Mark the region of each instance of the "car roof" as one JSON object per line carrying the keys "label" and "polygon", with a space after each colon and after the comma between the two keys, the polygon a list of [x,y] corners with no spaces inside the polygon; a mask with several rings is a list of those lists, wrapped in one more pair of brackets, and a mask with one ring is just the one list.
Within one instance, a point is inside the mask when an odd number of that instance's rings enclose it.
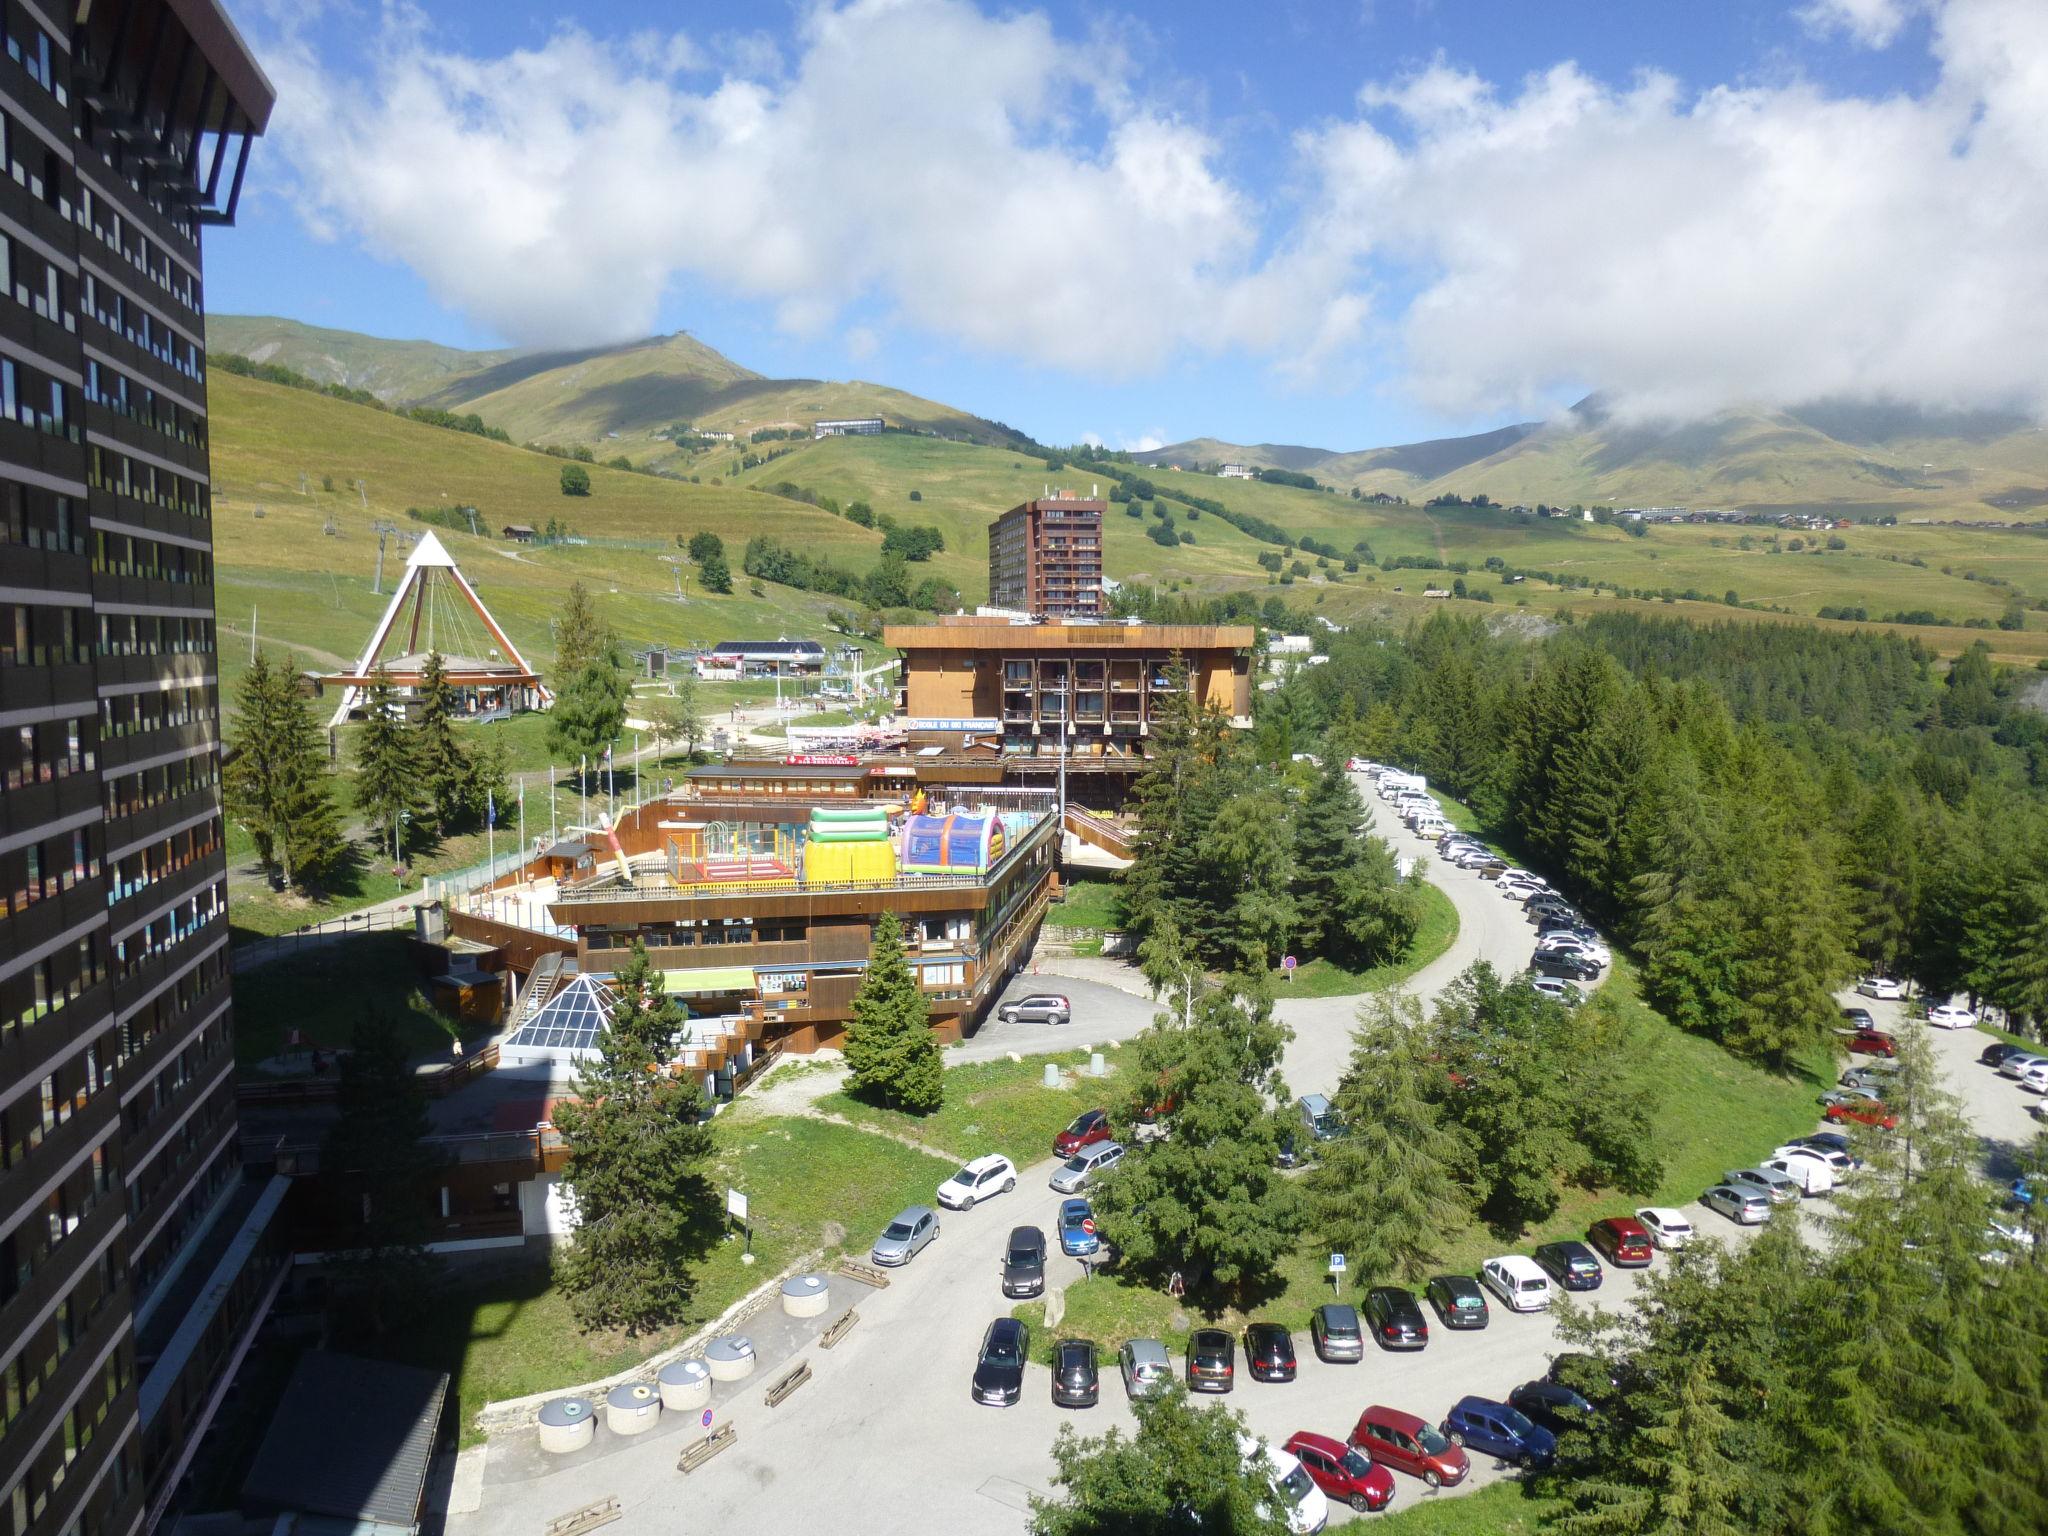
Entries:
{"label": "car roof", "polygon": [[1380,1286],[1371,1288],[1368,1294],[1372,1297],[1385,1299],[1391,1301],[1404,1301],[1412,1305],[1415,1299],[1411,1292],[1403,1288],[1391,1286]]}
{"label": "car roof", "polygon": [[1076,1339],[1064,1339],[1056,1342],[1054,1349],[1056,1358],[1078,1353],[1084,1356],[1088,1363],[1093,1363],[1095,1358],[1095,1346],[1092,1341]]}
{"label": "car roof", "polygon": [[1076,1156],[1092,1160],[1103,1158],[1114,1152],[1123,1151],[1122,1143],[1113,1140],[1105,1142],[1099,1142],[1081,1149]]}
{"label": "car roof", "polygon": [[1306,1430],[1296,1432],[1287,1439],[1286,1446],[1290,1448],[1298,1446],[1318,1451],[1333,1459],[1341,1459],[1349,1448],[1336,1438]]}
{"label": "car roof", "polygon": [[1044,1234],[1036,1226],[1021,1225],[1012,1229],[1009,1240],[1011,1245],[1017,1245],[1020,1240],[1044,1244]]}
{"label": "car roof", "polygon": [[1025,1325],[1021,1320],[1008,1316],[996,1318],[991,1322],[988,1333],[990,1340],[1000,1336],[1007,1337],[1021,1335],[1025,1330]]}
{"label": "car roof", "polygon": [[1284,1338],[1292,1337],[1284,1325],[1272,1321],[1253,1321],[1247,1325],[1247,1332],[1261,1337],[1278,1336]]}
{"label": "car roof", "polygon": [[1092,1214],[1091,1203],[1084,1197],[1072,1197],[1062,1201],[1060,1209],[1063,1218],[1072,1217],[1076,1218]]}
{"label": "car roof", "polygon": [[1020,1000],[1020,1004],[1027,1004],[1049,1002],[1064,1004],[1068,1001],[1065,995],[1052,993],[1034,993]]}
{"label": "car roof", "polygon": [[1326,1325],[1357,1326],[1357,1311],[1351,1304],[1339,1303],[1327,1303],[1317,1307],[1317,1312],[1323,1319]]}
{"label": "car roof", "polygon": [[1425,1426],[1425,1421],[1415,1414],[1378,1404],[1366,1407],[1361,1414],[1361,1418],[1412,1434]]}
{"label": "car roof", "polygon": [[1542,1248],[1570,1257],[1594,1257],[1584,1243],[1576,1239],[1564,1239],[1543,1244]]}
{"label": "car roof", "polygon": [[1638,1214],[1653,1219],[1661,1225],[1668,1226],[1675,1225],[1690,1225],[1689,1220],[1682,1212],[1674,1208],[1662,1207],[1647,1207],[1640,1210]]}
{"label": "car roof", "polygon": [[1449,1289],[1477,1291],[1481,1289],[1473,1276],[1462,1274],[1443,1274],[1432,1277],[1430,1284],[1440,1284]]}
{"label": "car roof", "polygon": [[984,1172],[1007,1164],[1008,1160],[999,1154],[986,1154],[968,1161],[964,1166],[963,1171]]}
{"label": "car roof", "polygon": [[1507,1409],[1509,1405],[1503,1402],[1474,1394],[1469,1394],[1460,1398],[1452,1411],[1469,1410],[1499,1412]]}
{"label": "car roof", "polygon": [[1647,1236],[1647,1229],[1641,1221],[1633,1216],[1616,1216],[1605,1218],[1595,1224],[1607,1228],[1618,1235],[1628,1235]]}
{"label": "car roof", "polygon": [[1162,1341],[1151,1339],[1133,1339],[1126,1342],[1124,1348],[1134,1363],[1147,1363],[1168,1364],[1168,1354]]}
{"label": "car roof", "polygon": [[1541,1270],[1529,1256],[1509,1253],[1486,1261],[1508,1273],[1534,1278],[1543,1278]]}
{"label": "car roof", "polygon": [[892,1219],[892,1223],[897,1222],[914,1224],[925,1217],[935,1214],[930,1206],[922,1205],[913,1205],[905,1208]]}

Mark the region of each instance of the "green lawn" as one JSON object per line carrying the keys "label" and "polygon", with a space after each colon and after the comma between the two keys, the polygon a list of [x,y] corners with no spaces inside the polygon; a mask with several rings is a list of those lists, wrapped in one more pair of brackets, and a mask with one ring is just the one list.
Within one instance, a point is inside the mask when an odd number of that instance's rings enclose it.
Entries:
{"label": "green lawn", "polygon": [[[359,839],[347,869],[332,878],[322,899],[312,900],[294,891],[277,892],[254,882],[237,882],[230,896],[231,941],[240,944],[330,920],[417,889],[424,876],[447,873],[481,863],[486,858],[487,835],[481,830],[447,837],[426,850],[414,850],[409,856],[406,879],[398,878],[387,852]],[[231,861],[254,859],[254,849],[244,832],[232,824],[227,848]],[[509,823],[500,827],[495,842],[498,853],[510,852],[517,840],[517,830]],[[540,809],[545,818],[544,797]]]}
{"label": "green lawn", "polygon": [[402,933],[378,932],[347,936],[280,957],[234,979],[234,1024],[237,1061],[246,1065],[270,1057],[283,1048],[287,1030],[298,1029],[309,1040],[324,1046],[347,1046],[360,1019],[375,1010],[396,1018],[409,1048],[419,1056],[446,1057],[454,1031],[453,1023],[431,1005],[411,960],[409,939]]}
{"label": "green lawn", "polygon": [[[1565,1190],[1553,1217],[1517,1235],[1498,1235],[1475,1222],[1445,1236],[1439,1270],[1472,1273],[1484,1259],[1508,1251],[1526,1252],[1541,1242],[1582,1235],[1591,1221],[1645,1204],[1680,1204],[1693,1200],[1728,1168],[1749,1162],[1790,1136],[1809,1133],[1819,1120],[1814,1098],[1833,1079],[1832,1058],[1823,1048],[1801,1073],[1784,1078],[1737,1060],[1710,1041],[1684,1033],[1641,1003],[1627,961],[1619,960],[1603,990],[1639,1022],[1650,1043],[1643,1074],[1656,1106],[1646,1127],[1665,1157],[1664,1176],[1650,1197],[1636,1198],[1609,1191]],[[1244,1311],[1229,1306],[1206,1312],[1191,1298],[1178,1304],[1161,1292],[1105,1276],[1068,1288],[1068,1312],[1059,1332],[1112,1345],[1134,1336],[1162,1337],[1177,1350],[1191,1328],[1209,1320],[1233,1327],[1255,1316],[1305,1328],[1310,1310],[1333,1295],[1325,1269],[1328,1247],[1311,1234],[1276,1276],[1273,1292]],[[1042,1322],[1042,1308],[1034,1304],[1015,1313]]]}
{"label": "green lawn", "polygon": [[[1117,1070],[1115,1051],[1105,1051],[1105,1080],[1085,1076],[1090,1054],[1081,1050],[1057,1056],[1034,1056],[1019,1062],[962,1063],[945,1069],[945,1104],[929,1116],[919,1117],[870,1105],[842,1091],[819,1100],[820,1110],[890,1130],[965,1159],[1000,1152],[1022,1168],[1051,1155],[1051,1141],[1077,1114],[1102,1104]],[[1046,1063],[1056,1063],[1062,1071],[1062,1087],[1048,1090],[1041,1081]]]}
{"label": "green lawn", "polygon": [[1546,1528],[1548,1520],[1566,1507],[1563,1500],[1532,1494],[1520,1481],[1504,1480],[1467,1494],[1428,1494],[1415,1480],[1399,1476],[1396,1500],[1387,1513],[1372,1521],[1372,1529],[1396,1532],[1400,1536],[1529,1536]]}
{"label": "green lawn", "polygon": [[1447,896],[1433,884],[1420,886],[1422,911],[1417,930],[1406,952],[1399,959],[1355,972],[1324,958],[1313,959],[1295,970],[1292,981],[1285,979],[1286,973],[1276,969],[1271,976],[1276,997],[1314,997],[1337,996],[1376,992],[1398,984],[1441,956],[1457,937],[1458,923],[1457,911]]}
{"label": "green lawn", "polygon": [[1114,878],[1076,873],[1063,878],[1062,898],[1048,909],[1044,920],[1047,925],[1104,931],[1120,929],[1124,921],[1120,893],[1120,882]]}

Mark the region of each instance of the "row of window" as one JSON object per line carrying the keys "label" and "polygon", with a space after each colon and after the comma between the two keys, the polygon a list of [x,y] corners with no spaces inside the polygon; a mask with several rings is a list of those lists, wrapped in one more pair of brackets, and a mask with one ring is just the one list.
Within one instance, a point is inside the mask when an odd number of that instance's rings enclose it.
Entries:
{"label": "row of window", "polygon": [[131,1141],[140,1136],[160,1117],[177,1105],[179,1093],[202,1075],[203,1070],[219,1057],[226,1045],[228,1035],[227,1022],[223,1018],[210,1024],[170,1062],[150,1079],[147,1089],[140,1092],[123,1107],[123,1134]]}
{"label": "row of window", "polygon": [[39,1212],[26,1217],[0,1240],[0,1305],[26,1287],[115,1187],[110,1144],[97,1147],[73,1174],[63,1180],[46,1197]]}
{"label": "row of window", "polygon": [[107,970],[100,938],[94,933],[56,951],[0,984],[0,1038],[18,1028],[24,1028],[62,1010],[104,979]]}
{"label": "row of window", "polygon": [[113,945],[113,971],[117,980],[126,980],[142,966],[204,932],[226,912],[224,882],[216,882],[204,891],[178,902],[170,911],[163,913]]}
{"label": "row of window", "polygon": [[18,1421],[51,1381],[65,1358],[88,1334],[93,1323],[115,1297],[124,1271],[112,1245],[100,1255],[92,1271],[80,1276],[74,1290],[60,1302],[51,1321],[32,1338],[22,1342],[15,1355],[0,1366],[0,1435]]}
{"label": "row of window", "polygon": [[0,780],[8,791],[92,771],[97,767],[91,717],[52,720],[0,731]]}
{"label": "row of window", "polygon": [[[204,1220],[223,1188],[240,1176],[240,1165],[232,1137],[179,1200],[172,1214],[145,1248],[131,1255],[130,1270],[134,1294],[139,1297],[147,1296],[168,1271],[192,1231]],[[139,1201],[131,1208],[142,1209]]]}
{"label": "row of window", "polygon": [[96,360],[87,359],[84,392],[86,399],[186,446],[204,450],[206,446],[206,417],[180,406],[157,391]]}
{"label": "row of window", "polygon": [[[22,1481],[12,1490],[8,1504],[13,1536],[21,1536],[41,1514],[66,1480],[76,1459],[108,1424],[116,1401],[132,1382],[132,1367],[125,1347],[116,1350],[101,1377],[71,1409],[65,1421],[64,1431],[25,1471]],[[76,1520],[63,1536],[85,1536],[85,1526]]]}
{"label": "row of window", "polygon": [[132,300],[110,282],[102,281],[88,270],[81,273],[80,308],[164,364],[197,383],[204,382],[199,343],[189,339],[144,306]]}
{"label": "row of window", "polygon": [[42,319],[62,325],[65,330],[76,332],[75,308],[70,301],[73,282],[57,266],[19,240],[0,233],[0,290]]}
{"label": "row of window", "polygon": [[100,859],[86,829],[80,828],[0,855],[0,902],[5,902],[0,919],[22,915],[35,906],[100,875]]}
{"label": "row of window", "polygon": [[231,974],[230,957],[224,948],[206,958],[158,993],[148,1004],[132,1013],[118,1028],[117,1064],[124,1064],[147,1048],[160,1033],[183,1023],[196,1006],[227,987]]}
{"label": "row of window", "polygon": [[203,754],[170,763],[109,778],[105,782],[105,801],[108,818],[131,816],[165,803],[202,791],[218,792],[220,775],[216,758],[211,754]]}
{"label": "row of window", "polygon": [[108,893],[109,905],[139,894],[213,855],[222,848],[220,825],[217,819],[161,840],[123,858],[113,868]]}
{"label": "row of window", "polygon": [[224,1124],[231,1124],[236,1109],[233,1083],[224,1080],[218,1089],[191,1113],[154,1159],[145,1166],[132,1171],[129,1185],[130,1211],[139,1217],[170,1187],[190,1171],[195,1160],[212,1148]]}
{"label": "row of window", "polygon": [[[112,253],[196,314],[202,310],[201,281],[173,259],[160,243],[155,242],[110,200],[99,196],[90,185],[80,184],[77,223],[97,236]],[[171,224],[190,239],[190,228],[182,214],[171,216]],[[132,178],[128,185],[140,195],[146,195]]]}
{"label": "row of window", "polygon": [[213,560],[209,552],[145,537],[94,530],[93,569],[100,574],[148,579],[183,585],[211,585],[213,578]]}
{"label": "row of window", "polygon": [[147,732],[181,727],[195,723],[213,723],[216,718],[212,688],[208,686],[171,686],[159,692],[128,694],[101,698],[99,735],[102,742]]}
{"label": "row of window", "polygon": [[0,356],[0,417],[71,442],[80,442],[80,428],[71,409],[70,390],[66,385],[28,364]]}
{"label": "row of window", "polygon": [[86,548],[84,528],[78,505],[72,497],[13,482],[0,482],[0,543],[64,553],[83,554]]}
{"label": "row of window", "polygon": [[213,621],[209,618],[172,618],[159,616],[106,614],[98,614],[97,654],[103,657],[212,654],[215,645]]}
{"label": "row of window", "polygon": [[96,1093],[113,1085],[112,1067],[102,1067],[104,1053],[100,1041],[89,1041],[81,1054],[69,1059],[41,1080],[37,1096],[22,1095],[0,1110],[0,1168],[12,1168],[40,1146],[49,1133],[84,1110]]}
{"label": "row of window", "polygon": [[116,450],[93,445],[87,452],[86,481],[92,488],[148,502],[196,519],[210,519],[210,492],[199,481]]}

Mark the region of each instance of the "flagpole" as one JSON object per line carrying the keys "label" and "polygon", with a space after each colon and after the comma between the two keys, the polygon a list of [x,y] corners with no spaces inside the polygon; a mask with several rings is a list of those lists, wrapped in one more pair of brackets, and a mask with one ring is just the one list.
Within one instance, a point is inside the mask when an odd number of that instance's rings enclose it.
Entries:
{"label": "flagpole", "polygon": [[558,776],[550,763],[549,769],[550,807],[550,847],[558,841],[556,802],[557,796],[557,782]]}
{"label": "flagpole", "polygon": [[490,878],[494,883],[496,874],[495,867],[494,837],[495,819],[494,794],[487,790],[487,868]]}
{"label": "flagpole", "polygon": [[518,829],[519,845],[522,856],[522,869],[527,846],[524,829],[524,784],[522,775],[517,784]]}

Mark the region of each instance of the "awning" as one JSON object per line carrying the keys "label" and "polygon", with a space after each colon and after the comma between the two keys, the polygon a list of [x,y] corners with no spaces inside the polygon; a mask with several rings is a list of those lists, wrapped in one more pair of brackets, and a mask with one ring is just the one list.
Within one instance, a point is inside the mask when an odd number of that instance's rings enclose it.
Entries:
{"label": "awning", "polygon": [[757,989],[755,971],[751,966],[733,967],[708,967],[685,970],[669,970],[662,973],[665,989],[669,995],[727,992],[751,992]]}

